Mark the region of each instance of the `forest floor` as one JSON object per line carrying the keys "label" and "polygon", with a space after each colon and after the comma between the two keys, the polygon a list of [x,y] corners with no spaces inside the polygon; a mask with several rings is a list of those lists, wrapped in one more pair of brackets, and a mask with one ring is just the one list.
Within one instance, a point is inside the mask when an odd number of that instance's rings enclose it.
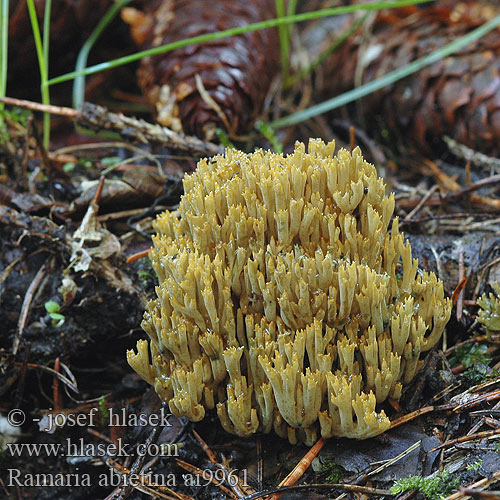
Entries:
{"label": "forest floor", "polygon": [[[478,297],[494,290],[494,282],[500,282],[500,161],[496,152],[436,138],[436,147],[422,148],[376,118],[376,130],[350,119],[359,110],[354,106],[339,114],[314,117],[275,133],[253,132],[236,146],[246,150],[274,147],[278,141],[286,154],[296,141],[315,135],[350,148],[359,144],[396,196],[396,214],[421,268],[437,273],[454,304],[451,318],[441,342],[429,353],[418,376],[405,388],[400,401],[382,404],[392,424],[387,433],[367,440],[332,439],[310,448],[291,444],[273,434],[239,438],[224,432],[214,411],[198,424],[172,416],[151,387],[128,366],[125,352],[146,336],[140,325],[146,302],[154,295],[157,282],[148,257],[155,215],[179,207],[184,173],[194,170],[198,158],[219,152],[223,146],[197,136],[164,139],[161,128],[152,128],[131,116],[152,120],[145,101],[133,83],[135,65],[90,82],[86,99],[96,103],[79,112],[68,107],[53,109],[50,146],[44,147],[39,110],[47,110],[26,89],[11,94],[28,100],[7,100],[0,119],[0,471],[0,498],[64,499],[174,498],[180,500],[226,498],[251,500],[271,495],[293,470],[296,480],[282,498],[412,498],[418,495],[432,499],[500,498],[500,430],[500,326],[493,316],[489,330],[477,321]],[[296,110],[303,95],[314,94],[319,78],[287,90],[279,77],[271,87],[272,105],[267,108],[268,116],[281,104],[283,115]],[[54,103],[67,106],[70,86],[63,85]],[[111,114],[98,104],[114,110]]]}

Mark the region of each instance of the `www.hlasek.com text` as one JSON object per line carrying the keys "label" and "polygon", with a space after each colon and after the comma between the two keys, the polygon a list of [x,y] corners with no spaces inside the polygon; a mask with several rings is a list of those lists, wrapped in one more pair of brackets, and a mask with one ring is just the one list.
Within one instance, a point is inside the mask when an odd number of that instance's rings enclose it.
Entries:
{"label": "www.hlasek.com text", "polygon": [[124,443],[121,438],[117,439],[116,443],[85,443],[82,437],[74,443],[71,438],[67,438],[64,443],[6,443],[7,452],[12,456],[40,456],[57,457],[64,456],[73,458],[76,457],[127,457],[133,455],[145,456],[178,457],[178,446],[175,444],[165,443],[161,444],[151,443],[139,443],[135,448],[134,453],[129,453],[125,450],[129,443]]}

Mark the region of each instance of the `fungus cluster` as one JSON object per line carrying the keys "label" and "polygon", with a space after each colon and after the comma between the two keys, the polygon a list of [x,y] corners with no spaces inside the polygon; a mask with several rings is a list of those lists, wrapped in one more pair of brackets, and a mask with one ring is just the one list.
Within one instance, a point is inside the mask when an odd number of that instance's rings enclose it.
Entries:
{"label": "fungus cluster", "polygon": [[293,442],[315,442],[318,432],[324,437],[367,438],[384,432],[390,426],[386,414],[375,407],[389,397],[399,399],[403,386],[412,380],[421,363],[421,354],[436,345],[450,316],[451,301],[444,298],[443,284],[434,274],[420,270],[395,220],[388,231],[394,209],[394,195],[385,196],[385,184],[357,147],[352,153],[342,149],[334,156],[335,144],[310,139],[308,150],[298,142],[293,153],[285,156],[259,150],[251,154],[229,149],[225,154],[199,162],[196,172],[184,178],[185,192],[177,212],[165,212],[155,221],[156,234],[150,257],[159,281],[156,291],[157,298],[149,302],[142,326],[151,339],[137,342],[137,352],[127,351],[128,362],[134,370],[153,386],[161,399],[168,402],[172,414],[199,422],[208,410],[215,408],[224,429],[240,436],[273,431]]}
{"label": "fungus cluster", "polygon": [[487,337],[491,339],[491,336],[496,335],[500,332],[500,286],[497,281],[492,283],[495,294],[490,292],[489,294],[484,293],[482,296],[477,299],[477,303],[479,306],[477,317],[477,321],[481,324],[486,332]]}

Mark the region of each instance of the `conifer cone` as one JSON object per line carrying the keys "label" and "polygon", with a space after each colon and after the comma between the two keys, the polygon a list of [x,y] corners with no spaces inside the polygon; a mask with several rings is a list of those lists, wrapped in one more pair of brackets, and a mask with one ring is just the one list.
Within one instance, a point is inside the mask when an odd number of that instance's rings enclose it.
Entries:
{"label": "conifer cone", "polygon": [[[225,129],[232,135],[246,133],[252,126],[262,107],[274,75],[280,70],[278,37],[276,29],[267,29],[195,46],[189,46],[143,60],[139,72],[139,84],[152,104],[158,122],[175,130],[211,139],[217,126]],[[275,17],[274,0],[252,0],[225,2],[214,2],[206,0],[158,0],[151,3],[148,12],[134,20],[128,20],[132,25],[132,33],[143,48],[155,47],[186,38],[245,25]],[[200,77],[202,85],[197,87],[196,74]]]}
{"label": "conifer cone", "polygon": [[[430,148],[435,140],[445,134],[470,147],[492,154],[499,153],[500,129],[500,31],[496,29],[459,52],[447,57],[396,83],[364,98],[361,105],[362,115],[366,117],[375,113],[380,115],[387,126],[412,138],[422,147]],[[421,10],[415,8],[379,13],[375,23],[372,37],[363,46],[360,36],[353,37],[324,64],[325,94],[332,96],[354,87],[354,77],[360,60],[363,66],[361,83],[367,83],[430,53],[469,32],[481,23],[478,19],[469,17],[465,9],[460,15],[450,9],[438,6]]]}

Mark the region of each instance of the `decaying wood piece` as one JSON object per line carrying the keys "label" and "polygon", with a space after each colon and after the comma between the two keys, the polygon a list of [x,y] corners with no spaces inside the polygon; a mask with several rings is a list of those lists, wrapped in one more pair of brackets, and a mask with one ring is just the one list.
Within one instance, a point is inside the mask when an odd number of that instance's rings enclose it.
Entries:
{"label": "decaying wood piece", "polygon": [[181,151],[185,151],[199,156],[219,154],[223,151],[222,147],[213,143],[201,140],[196,137],[190,136],[175,132],[166,127],[149,123],[143,120],[138,119],[126,116],[120,113],[109,112],[103,107],[89,103],[84,103],[81,111],[77,117],[77,122],[84,127],[96,130],[108,130],[119,133],[125,139],[145,143],[149,142],[160,143],[173,149]]}
{"label": "decaying wood piece", "polygon": [[[217,126],[226,129],[230,135],[247,133],[261,110],[273,77],[280,71],[279,56],[279,46],[276,29],[267,29],[204,44],[186,47],[143,60],[139,72],[139,83],[154,108],[157,121],[170,128],[210,140]],[[152,2],[145,14],[125,15],[125,19],[132,24],[132,33],[142,48],[155,47],[186,38],[249,24],[275,17],[274,0],[252,0],[228,2],[213,2],[205,0],[158,0]]]}
{"label": "decaying wood piece", "polygon": [[[379,113],[389,129],[399,130],[422,146],[429,147],[431,138],[447,135],[463,144],[486,153],[498,153],[500,136],[500,32],[496,29],[457,53],[445,58],[394,84],[370,95],[363,99],[360,108],[364,117],[373,117],[373,113]],[[362,83],[367,83],[430,53],[469,32],[480,24],[479,19],[468,17],[465,10],[462,16],[449,9],[437,6],[421,10],[414,8],[381,12],[376,19],[371,33],[360,33],[350,39],[328,59],[323,68],[326,95],[336,95]]]}

